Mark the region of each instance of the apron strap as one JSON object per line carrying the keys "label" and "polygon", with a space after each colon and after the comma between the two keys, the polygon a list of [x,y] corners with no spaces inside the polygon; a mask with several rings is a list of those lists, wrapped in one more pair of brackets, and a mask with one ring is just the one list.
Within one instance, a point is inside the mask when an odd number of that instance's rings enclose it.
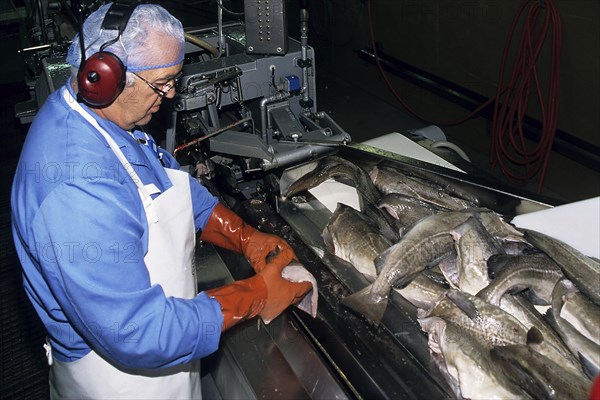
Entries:
{"label": "apron strap", "polygon": [[136,185],[146,213],[152,218],[150,218],[154,223],[158,222],[158,218],[152,209],[152,199],[147,189],[121,150],[118,145],[105,129],[100,126],[97,120],[92,117],[72,96],[66,87],[63,90],[63,96],[68,105],[77,112],[103,136],[109,146],[133,181]]}

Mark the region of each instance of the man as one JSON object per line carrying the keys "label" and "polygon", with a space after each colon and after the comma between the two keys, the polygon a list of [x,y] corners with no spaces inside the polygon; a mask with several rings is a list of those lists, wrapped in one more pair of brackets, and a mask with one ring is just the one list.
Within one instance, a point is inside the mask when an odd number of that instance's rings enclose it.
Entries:
{"label": "man", "polygon": [[[308,283],[291,283],[281,278],[281,271],[295,256],[288,244],[280,238],[254,230],[214,198],[197,181],[181,171],[175,159],[154,145],[151,137],[136,128],[148,123],[165,98],[172,98],[175,80],[182,68],[184,39],[181,23],[159,5],[137,5],[122,32],[102,28],[109,4],[90,14],[83,27],[86,61],[81,65],[79,37],[75,38],[67,57],[76,74],[65,85],[49,97],[33,122],[21,155],[12,190],[13,233],[24,274],[24,287],[48,331],[51,395],[55,398],[200,398],[198,359],[217,350],[221,331],[257,314],[270,320],[304,296],[312,286]],[[197,294],[195,288],[193,253],[197,231],[201,239],[246,255],[257,273],[254,277]],[[87,59],[99,51],[110,52],[120,59],[127,70],[124,88],[107,104],[90,104],[79,89],[91,75],[77,70],[89,65]],[[266,256],[276,250],[277,256],[268,262]]]}

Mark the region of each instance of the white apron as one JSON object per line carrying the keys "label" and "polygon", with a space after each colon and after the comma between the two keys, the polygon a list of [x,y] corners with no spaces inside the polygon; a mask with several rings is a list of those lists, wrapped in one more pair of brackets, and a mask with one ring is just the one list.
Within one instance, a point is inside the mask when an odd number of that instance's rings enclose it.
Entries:
{"label": "white apron", "polygon": [[[165,169],[173,186],[161,194],[153,200],[149,195],[161,192],[153,185],[144,186],[116,143],[91,115],[84,110],[73,98],[67,89],[64,89],[64,96],[68,104],[78,112],[102,134],[117,157],[138,187],[138,191],[145,208],[149,230],[148,252],[144,258],[150,277],[152,285],[161,284],[166,296],[192,299],[197,293],[194,266],[195,231],[188,174],[178,170]],[[200,399],[200,360],[179,366],[160,370],[125,370],[108,362],[92,350],[89,354],[76,361],[68,363],[53,361],[50,370],[50,382],[51,398],[94,399],[120,398],[125,399]]]}

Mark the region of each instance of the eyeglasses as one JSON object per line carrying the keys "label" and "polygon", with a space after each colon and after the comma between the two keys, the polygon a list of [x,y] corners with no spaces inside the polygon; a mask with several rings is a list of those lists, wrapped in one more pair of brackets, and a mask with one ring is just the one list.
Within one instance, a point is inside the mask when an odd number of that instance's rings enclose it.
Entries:
{"label": "eyeglasses", "polygon": [[131,73],[136,76],[150,87],[158,96],[162,98],[166,96],[174,87],[182,76],[182,71],[180,71],[175,77],[163,85],[159,88],[141,76],[134,72]]}

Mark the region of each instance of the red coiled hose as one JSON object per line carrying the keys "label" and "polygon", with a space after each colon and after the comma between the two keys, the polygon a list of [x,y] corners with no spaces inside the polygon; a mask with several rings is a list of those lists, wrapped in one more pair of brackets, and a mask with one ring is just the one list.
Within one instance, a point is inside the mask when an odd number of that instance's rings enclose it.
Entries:
{"label": "red coiled hose", "polygon": [[[497,165],[508,180],[518,183],[525,183],[539,174],[537,191],[541,192],[557,126],[560,88],[560,57],[562,26],[558,12],[552,0],[538,1],[526,0],[521,5],[513,21],[510,33],[504,48],[500,69],[500,73],[494,108],[490,162],[492,171]],[[542,126],[539,142],[531,144],[526,141],[522,126],[522,122],[529,104],[532,91],[539,106]],[[552,34],[551,49],[551,64],[548,78],[547,93],[543,93],[537,66],[537,61],[548,33]],[[505,85],[504,74],[508,55],[516,28],[524,14],[525,19],[522,29],[512,74]],[[520,172],[515,172],[511,165],[520,167]],[[506,88],[502,94],[500,88]],[[543,14],[543,21],[538,20]]]}
{"label": "red coiled hose", "polygon": [[[379,71],[390,91],[405,109],[418,118],[429,123],[441,126],[449,126],[458,125],[469,120],[490,104],[494,103],[494,111],[490,160],[491,171],[498,166],[507,179],[516,183],[526,183],[540,173],[537,191],[541,191],[557,125],[559,98],[560,53],[562,29],[559,14],[552,0],[523,0],[512,23],[502,56],[496,94],[462,119],[455,121],[432,121],[415,112],[401,97],[393,87],[381,65],[376,49],[371,9],[371,0],[368,0],[367,7],[371,44]],[[532,86],[535,90],[535,99],[539,102],[541,114],[542,130],[539,142],[533,146],[527,144],[522,126],[522,122],[529,104]],[[547,98],[545,102],[537,67],[537,60],[549,31],[552,35],[551,52],[551,62]],[[505,85],[504,78],[509,50],[519,22],[527,11],[511,76]],[[526,170],[520,173],[513,172],[509,163]],[[540,27],[536,28],[540,15],[545,16]]]}

